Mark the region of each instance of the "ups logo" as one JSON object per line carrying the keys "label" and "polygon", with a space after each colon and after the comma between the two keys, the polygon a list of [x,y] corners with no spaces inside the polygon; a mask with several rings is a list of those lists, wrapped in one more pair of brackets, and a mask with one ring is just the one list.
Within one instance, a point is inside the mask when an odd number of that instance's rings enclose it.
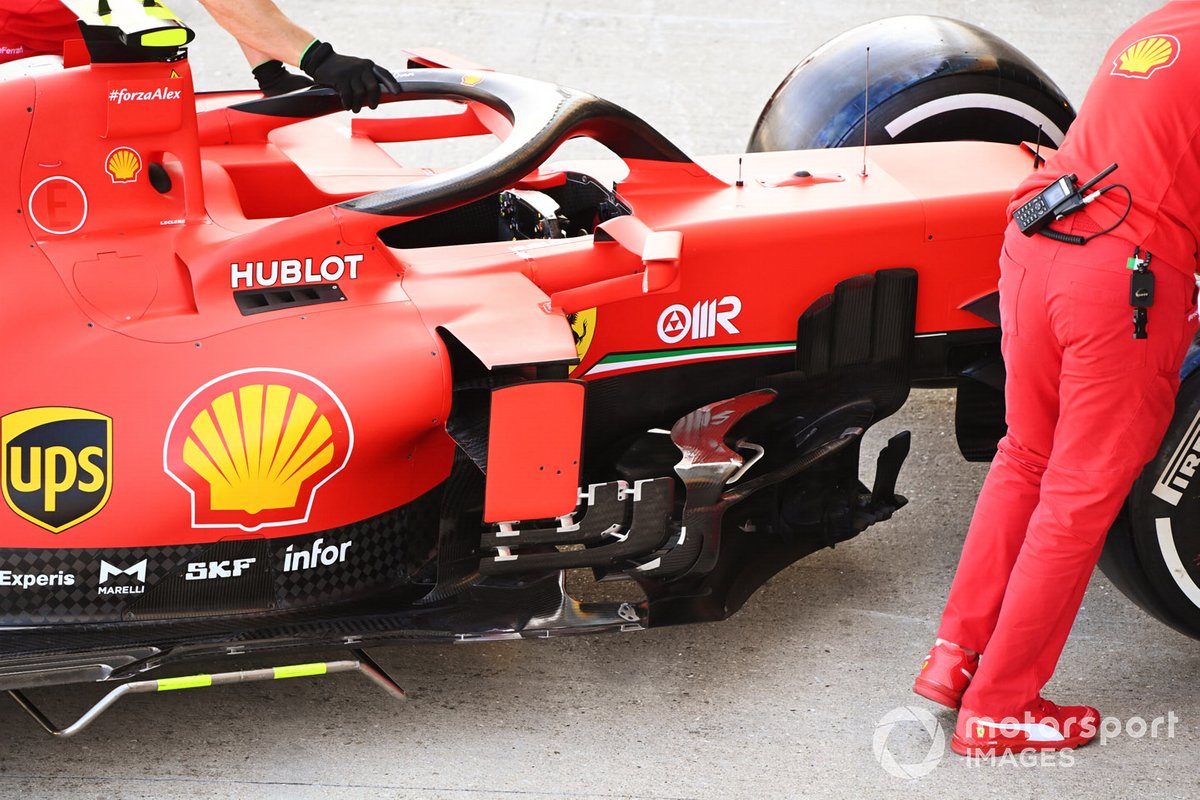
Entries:
{"label": "ups logo", "polygon": [[59,533],[92,517],[106,505],[111,491],[112,419],[93,411],[62,407],[42,407],[18,411],[0,417],[0,473],[5,501],[21,517],[53,533]]}

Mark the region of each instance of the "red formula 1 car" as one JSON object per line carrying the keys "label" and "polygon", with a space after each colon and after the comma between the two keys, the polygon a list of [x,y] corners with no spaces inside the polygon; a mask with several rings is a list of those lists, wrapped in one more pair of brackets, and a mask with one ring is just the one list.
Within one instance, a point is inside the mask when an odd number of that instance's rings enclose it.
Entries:
{"label": "red formula 1 car", "polygon": [[[1027,141],[1058,142],[1074,115],[1058,89],[1013,48],[966,24],[918,16],[875,23],[833,40],[785,80],[757,123],[748,154],[694,161],[626,109],[558,85],[414,58],[393,101],[434,100],[407,114],[345,115],[326,89],[267,99],[248,93],[194,95],[183,45],[94,22],[83,26],[88,51],[69,46],[64,67],[10,66],[0,79],[6,145],[0,155],[6,377],[0,392],[3,503],[0,514],[0,687],[14,690],[68,682],[122,681],[118,693],[356,668],[387,684],[367,659],[182,679],[140,680],[147,671],[197,657],[427,638],[469,640],[617,630],[726,618],[769,576],[809,553],[855,536],[905,504],[894,488],[909,442],[898,434],[879,455],[873,488],[857,479],[862,433],[898,409],[914,385],[958,387],[957,438],[967,458],[988,459],[1004,427],[995,266],[1009,194],[1035,162]],[[1137,494],[1110,561],[1125,587],[1162,618],[1196,632],[1198,613],[1136,524],[1156,494]],[[443,173],[401,166],[381,144],[483,134],[502,140],[484,159]],[[579,568],[597,579],[636,581],[639,600],[581,603],[564,590],[564,572]],[[1186,510],[1196,434],[1189,426],[1160,484]],[[546,164],[560,143],[582,135],[608,147],[618,158]],[[863,50],[872,45],[871,92],[864,98]]]}

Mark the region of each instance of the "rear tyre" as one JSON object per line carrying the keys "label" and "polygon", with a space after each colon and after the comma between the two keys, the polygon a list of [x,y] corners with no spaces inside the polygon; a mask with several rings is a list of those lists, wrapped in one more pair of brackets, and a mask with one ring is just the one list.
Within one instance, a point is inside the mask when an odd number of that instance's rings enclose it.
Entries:
{"label": "rear tyre", "polygon": [[[842,33],[802,61],[774,92],[756,123],[748,147],[749,152],[851,146],[869,144],[945,141],[963,139],[1013,143],[1038,140],[1040,128],[1042,141],[1057,146],[1074,118],[1074,111],[1059,88],[1030,60],[1003,40],[973,25],[941,17],[913,15],[883,19]],[[870,91],[864,96],[868,47],[870,51]],[[869,112],[864,120],[864,99],[869,100]]]}
{"label": "rear tyre", "polygon": [[1177,397],[1175,413],[1157,455],[1150,461],[1135,484],[1120,516],[1109,534],[1099,565],[1106,575],[1126,595],[1154,617],[1190,636],[1200,640],[1200,455],[1200,373],[1193,373],[1182,385]]}

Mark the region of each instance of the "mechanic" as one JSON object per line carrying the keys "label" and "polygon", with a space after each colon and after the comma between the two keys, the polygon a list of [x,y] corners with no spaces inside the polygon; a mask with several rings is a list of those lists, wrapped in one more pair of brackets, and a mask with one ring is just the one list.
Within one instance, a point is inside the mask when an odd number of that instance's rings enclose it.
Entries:
{"label": "mechanic", "polygon": [[935,642],[913,687],[916,693],[960,711],[951,747],[963,755],[994,755],[1027,750],[1053,750],[1081,745],[1095,737],[1099,712],[1087,706],[1059,707],[1040,696],[1058,661],[1108,531],[1139,473],[1157,450],[1172,416],[1182,360],[1195,332],[1197,245],[1200,235],[1200,107],[1193,90],[1200,82],[1200,1],[1171,2],[1138,21],[1112,45],[1061,148],[1019,187],[1009,207],[1010,216],[1062,175],[1073,174],[1084,182],[1116,162],[1119,170],[1094,202],[1050,225],[1050,235],[1024,236],[1014,220],[1005,233],[999,288],[1008,427],[980,494]]}
{"label": "mechanic", "polygon": [[[381,94],[381,80],[394,82],[392,75],[368,59],[341,55],[287,18],[272,0],[200,0],[217,22],[237,40],[264,95],[273,96],[308,87],[314,82],[335,88],[345,109],[357,112],[364,106],[376,108]],[[57,0],[0,0],[0,63],[37,55],[61,55],[65,40],[80,38],[76,15]],[[299,66],[311,78],[291,73],[284,68],[283,63]]]}

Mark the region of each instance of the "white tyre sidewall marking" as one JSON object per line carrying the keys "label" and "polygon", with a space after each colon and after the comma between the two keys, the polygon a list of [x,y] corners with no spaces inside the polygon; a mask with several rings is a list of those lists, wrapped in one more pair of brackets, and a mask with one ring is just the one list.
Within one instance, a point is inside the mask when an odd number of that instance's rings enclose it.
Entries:
{"label": "white tyre sidewall marking", "polygon": [[899,115],[885,126],[885,130],[893,139],[912,126],[938,115],[958,110],[991,110],[1004,112],[1023,119],[1036,127],[1040,127],[1056,146],[1060,144],[1065,136],[1064,132],[1042,112],[1027,103],[1001,95],[985,93],[965,93],[938,98],[922,104]]}
{"label": "white tyre sidewall marking", "polygon": [[1200,588],[1192,578],[1181,559],[1176,546],[1170,517],[1158,517],[1155,521],[1158,545],[1165,565],[1180,590],[1194,606],[1200,609]]}

